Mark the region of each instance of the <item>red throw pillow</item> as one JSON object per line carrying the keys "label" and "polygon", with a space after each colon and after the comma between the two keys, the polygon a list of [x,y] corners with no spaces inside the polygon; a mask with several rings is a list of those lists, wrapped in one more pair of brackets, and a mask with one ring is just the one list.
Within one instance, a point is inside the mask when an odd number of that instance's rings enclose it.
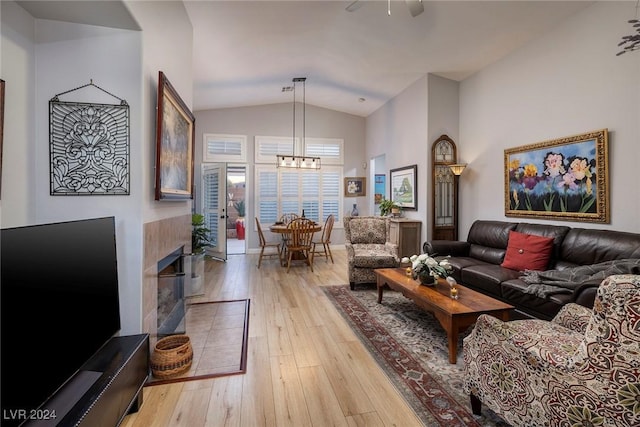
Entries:
{"label": "red throw pillow", "polygon": [[509,269],[521,271],[528,270],[535,270],[542,271],[547,269],[552,252],[554,239],[551,237],[546,237],[510,231],[509,234],[508,245],[506,251],[505,258],[501,266]]}

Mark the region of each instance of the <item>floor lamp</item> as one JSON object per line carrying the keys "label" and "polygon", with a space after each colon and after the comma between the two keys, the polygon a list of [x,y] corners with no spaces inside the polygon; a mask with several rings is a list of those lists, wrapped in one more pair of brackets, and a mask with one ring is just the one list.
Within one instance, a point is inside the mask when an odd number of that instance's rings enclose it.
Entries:
{"label": "floor lamp", "polygon": [[458,221],[459,191],[459,178],[462,173],[468,164],[450,164],[449,167],[454,175],[455,206],[454,210],[455,218],[455,240],[459,239],[458,238]]}

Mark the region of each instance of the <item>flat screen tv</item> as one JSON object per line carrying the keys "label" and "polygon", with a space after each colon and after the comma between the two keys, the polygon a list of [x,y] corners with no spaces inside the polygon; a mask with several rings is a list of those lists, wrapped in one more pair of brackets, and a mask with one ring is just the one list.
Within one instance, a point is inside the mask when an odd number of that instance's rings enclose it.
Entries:
{"label": "flat screen tv", "polygon": [[0,236],[1,365],[0,369],[2,417],[2,425],[19,425],[23,414],[35,410],[79,370],[82,365],[106,342],[120,330],[120,322],[115,224],[114,216],[2,229]]}

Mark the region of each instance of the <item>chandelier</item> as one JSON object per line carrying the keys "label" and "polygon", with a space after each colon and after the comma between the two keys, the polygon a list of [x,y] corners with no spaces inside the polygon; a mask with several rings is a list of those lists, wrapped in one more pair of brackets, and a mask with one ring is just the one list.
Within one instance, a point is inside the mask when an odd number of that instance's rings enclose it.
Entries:
{"label": "chandelier", "polygon": [[[310,156],[306,155],[305,129],[306,117],[306,101],[305,97],[306,85],[306,77],[293,78],[293,86],[283,87],[282,91],[293,91],[293,154],[276,154],[276,166],[279,168],[286,168],[307,169],[316,170],[320,169],[321,165],[320,157]],[[302,83],[302,131],[301,144],[302,154],[297,156],[295,152],[296,144],[296,84]]]}

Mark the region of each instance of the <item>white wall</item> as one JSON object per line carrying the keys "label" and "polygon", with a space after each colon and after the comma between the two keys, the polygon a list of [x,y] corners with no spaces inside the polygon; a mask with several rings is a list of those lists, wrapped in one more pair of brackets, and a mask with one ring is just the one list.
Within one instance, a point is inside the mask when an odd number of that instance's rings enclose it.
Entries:
{"label": "white wall", "polygon": [[35,117],[35,20],[23,9],[13,2],[1,1],[0,8],[2,12],[0,57],[2,57],[1,78],[6,81],[5,90],[5,98],[1,201],[2,210],[1,223],[2,227],[18,226],[33,223],[36,219],[34,185],[35,177],[33,173],[35,166],[35,129],[33,125]]}
{"label": "white wall", "polygon": [[[433,75],[428,75],[429,84],[428,111],[428,157],[426,181],[428,186],[427,198],[428,202],[428,208],[426,214],[426,221],[423,226],[427,231],[426,236],[431,236],[433,232],[432,228],[434,215],[432,202],[433,198],[432,167],[432,148],[434,141],[444,134],[449,136],[458,146],[459,134],[459,82]],[[465,161],[458,151],[457,161],[461,163]]]}
{"label": "white wall", "polygon": [[428,110],[429,86],[429,76],[424,76],[411,85],[400,94],[385,104],[379,109],[366,118],[366,151],[369,158],[385,155],[385,162],[387,179],[389,183],[390,170],[413,165],[417,165],[417,210],[404,210],[402,216],[422,221],[422,241],[426,235],[426,215],[430,204],[427,195],[430,190],[430,183],[428,179],[430,168],[428,162],[431,144],[428,138],[429,114]]}
{"label": "white wall", "polygon": [[[284,103],[249,107],[196,111],[196,170],[199,171],[202,160],[203,133],[214,133],[246,135],[248,152],[247,185],[247,218],[252,218],[250,224],[254,224],[255,210],[253,205],[254,195],[251,183],[254,179],[254,139],[255,135],[268,136],[293,136],[292,123],[292,103]],[[368,176],[362,165],[367,159],[364,153],[365,129],[365,119],[361,117],[306,104],[306,137],[340,138],[344,140],[345,155],[344,172],[345,176]],[[368,214],[367,198],[345,198],[343,210],[350,212],[353,203],[357,203],[361,215]],[[259,247],[258,238],[253,226],[247,226],[247,247],[251,250]],[[336,224],[332,236],[332,244],[342,244],[343,240],[342,224]],[[372,198],[372,183],[367,183],[367,196]],[[199,179],[195,181],[199,187]],[[296,132],[300,136],[298,128]],[[313,83],[308,81],[307,85]]]}
{"label": "white wall", "polygon": [[143,162],[140,171],[143,186],[142,215],[144,223],[175,217],[191,213],[192,201],[155,201],[155,156],[156,134],[156,109],[159,71],[163,72],[187,106],[191,109],[193,97],[192,69],[193,43],[193,28],[182,2],[171,1],[157,2],[126,1],[128,8],[143,30],[142,35],[144,48],[141,54],[143,66],[138,82],[142,85],[142,125],[141,130]]}
{"label": "white wall", "polygon": [[[132,2],[130,9],[143,28],[143,32],[35,19],[14,2],[2,0],[2,77],[7,83],[2,192],[2,227],[14,226],[111,215],[116,216],[122,335],[142,332],[143,222],[183,215],[191,211],[191,201],[164,203],[154,201],[155,127],[156,95],[158,70],[164,71],[187,104],[191,106],[192,96],[191,54],[192,40],[191,23],[181,2]],[[55,95],[86,84],[90,81],[127,101],[130,107],[130,196],[49,196],[49,121],[48,102]],[[100,102],[113,103],[117,100],[93,88],[87,88],[60,97],[61,101]]]}
{"label": "white wall", "polygon": [[[548,33],[461,83],[460,92],[460,132],[459,155],[470,165],[461,177],[461,237],[466,239],[466,231],[476,218],[504,220],[504,149],[605,128],[609,129],[609,155],[611,224],[595,224],[580,222],[557,222],[575,227],[598,228],[640,232],[640,193],[636,190],[640,184],[637,166],[640,147],[640,51],[616,57],[621,36],[631,34],[631,27],[627,22],[635,13],[634,2],[597,2]],[[507,218],[516,221],[551,223],[519,218]]]}

